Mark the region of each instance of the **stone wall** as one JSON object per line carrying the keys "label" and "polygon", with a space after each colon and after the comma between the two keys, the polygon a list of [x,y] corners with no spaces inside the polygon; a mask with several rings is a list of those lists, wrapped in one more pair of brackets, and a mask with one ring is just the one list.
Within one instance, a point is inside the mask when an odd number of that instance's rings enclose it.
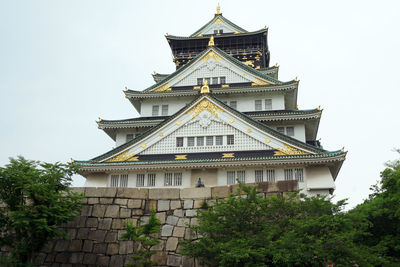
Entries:
{"label": "stone wall", "polygon": [[[195,237],[187,226],[189,224],[197,224],[196,209],[199,209],[204,201],[214,201],[216,197],[223,198],[228,196],[231,192],[235,192],[237,185],[231,186],[178,189],[147,189],[125,188],[74,188],[76,192],[84,193],[83,208],[79,217],[74,221],[62,226],[71,240],[60,239],[50,243],[37,257],[36,262],[37,266],[113,266],[118,267],[130,262],[130,257],[138,246],[131,241],[123,241],[118,238],[124,232],[126,220],[131,219],[135,225],[139,220],[147,221],[152,208],[156,210],[156,215],[162,224],[160,235],[161,242],[151,249],[157,250],[152,259],[159,262],[161,266],[202,266],[193,259],[182,257],[179,253],[179,239],[191,239]],[[280,181],[258,183],[259,190],[265,195],[282,194],[287,191],[297,190],[298,186],[296,181]]]}

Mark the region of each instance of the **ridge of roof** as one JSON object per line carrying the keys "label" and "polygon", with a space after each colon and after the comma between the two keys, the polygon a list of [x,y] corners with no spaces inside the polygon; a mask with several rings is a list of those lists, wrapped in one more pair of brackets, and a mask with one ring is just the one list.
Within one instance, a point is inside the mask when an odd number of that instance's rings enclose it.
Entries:
{"label": "ridge of roof", "polygon": [[190,37],[192,37],[196,35],[202,30],[212,23],[213,22],[218,18],[222,19],[223,20],[227,23],[231,25],[231,26],[240,30],[240,31],[247,32],[247,31],[229,20],[223,16],[222,17],[222,13],[220,14],[215,14],[214,18],[213,18],[204,25],[199,29],[197,31],[190,35]]}

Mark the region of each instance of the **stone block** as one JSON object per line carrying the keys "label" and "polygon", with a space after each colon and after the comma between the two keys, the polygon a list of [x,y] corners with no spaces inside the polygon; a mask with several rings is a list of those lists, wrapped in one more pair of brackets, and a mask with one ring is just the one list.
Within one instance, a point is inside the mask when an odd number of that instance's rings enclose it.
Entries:
{"label": "stone block", "polygon": [[143,210],[141,209],[133,209],[132,212],[132,216],[140,216],[144,214]]}
{"label": "stone block", "polygon": [[109,205],[113,203],[113,198],[99,198],[100,205],[101,204]]}
{"label": "stone block", "polygon": [[127,218],[131,217],[131,209],[125,208],[120,208],[120,212],[119,217],[122,218]]}
{"label": "stone block", "polygon": [[104,242],[105,237],[106,233],[106,231],[104,230],[93,230],[89,232],[88,238],[89,240],[93,240],[99,242]]}
{"label": "stone block", "polygon": [[119,254],[129,254],[133,253],[133,241],[120,241],[119,246]]}
{"label": "stone block", "polygon": [[70,228],[66,230],[66,234],[69,239],[75,239],[77,230],[75,229]]}
{"label": "stone block", "polygon": [[180,198],[183,199],[207,199],[211,198],[211,188],[209,187],[203,187],[201,188],[185,188],[180,191]]}
{"label": "stone block", "polygon": [[99,266],[109,266],[110,258],[109,256],[99,256],[97,259],[96,265]]}
{"label": "stone block", "polygon": [[113,242],[117,242],[117,238],[118,236],[117,232],[107,232],[107,234],[105,238],[105,242],[109,243]]}
{"label": "stone block", "polygon": [[88,218],[86,221],[86,227],[91,228],[96,228],[98,225],[98,219],[96,218]]}
{"label": "stone block", "polygon": [[159,212],[155,214],[156,218],[159,219],[161,224],[164,224],[166,220],[166,212]]}
{"label": "stone block", "polygon": [[151,247],[150,250],[163,251],[165,243],[165,242],[164,240],[160,240],[160,242],[156,245]]}
{"label": "stone block", "polygon": [[90,205],[99,204],[99,198],[98,197],[92,198],[94,197],[87,198],[88,200],[88,204]]}
{"label": "stone block", "polygon": [[55,258],[55,262],[62,263],[68,263],[69,259],[71,255],[71,253],[67,252],[61,252],[63,253],[58,253]]}
{"label": "stone block", "polygon": [[179,217],[173,216],[168,216],[166,222],[167,224],[174,225],[174,226],[178,224],[177,223],[179,219]]}
{"label": "stone block", "polygon": [[152,210],[157,210],[157,200],[148,200],[146,201],[145,202],[145,213],[149,214]]}
{"label": "stone block", "polygon": [[127,203],[128,208],[141,208],[142,206],[142,200],[140,199],[129,199]]}
{"label": "stone block", "polygon": [[175,215],[173,216],[182,217],[184,216],[184,213],[182,209],[177,209],[175,210],[174,210],[173,214]]}
{"label": "stone block", "polygon": [[158,251],[158,252],[154,254],[151,256],[151,260],[156,262],[160,265],[166,265],[167,261],[167,254],[166,252],[162,252]]}
{"label": "stone block", "polygon": [[107,244],[103,243],[95,243],[93,249],[93,253],[100,254],[105,254],[107,249]]}
{"label": "stone block", "polygon": [[193,209],[193,202],[195,201],[191,200],[184,200],[184,209]]}
{"label": "stone block", "polygon": [[38,266],[44,264],[46,258],[46,254],[44,253],[38,253],[35,258],[34,261],[35,266]]}
{"label": "stone block", "polygon": [[62,240],[58,240],[57,239],[56,244],[54,248],[54,251],[59,252],[66,251],[68,249],[69,245],[70,242],[66,240],[64,240],[60,239]]}
{"label": "stone block", "polygon": [[157,211],[168,211],[170,208],[170,200],[159,200],[157,204]]}
{"label": "stone block", "polygon": [[93,241],[89,240],[84,240],[82,251],[85,252],[92,252],[93,248]]}
{"label": "stone block", "polygon": [[117,189],[118,188],[106,188],[102,187],[102,188],[91,187],[87,187],[85,191],[85,196],[88,197],[115,197]]}
{"label": "stone block", "polygon": [[124,257],[120,255],[115,255],[111,256],[111,257],[109,266],[116,267],[123,267],[124,265]]}
{"label": "stone block", "polygon": [[181,256],[173,255],[168,255],[167,260],[167,265],[170,266],[180,266],[181,264],[182,258]]}
{"label": "stone block", "polygon": [[171,188],[167,189],[149,189],[149,199],[157,199],[155,200],[164,199],[179,199],[180,197],[180,189],[174,189]]}
{"label": "stone block", "polygon": [[228,186],[218,186],[216,187],[212,187],[211,190],[211,197],[214,198],[227,198],[231,193],[231,188]]}
{"label": "stone block", "polygon": [[139,188],[141,189],[135,188],[118,188],[117,195],[117,197],[122,198],[130,198],[143,199],[147,199],[149,195],[149,189]]}
{"label": "stone block", "polygon": [[73,264],[77,264],[82,263],[83,259],[84,253],[79,253],[76,252],[72,253],[70,257],[69,262]]}
{"label": "stone block", "polygon": [[121,205],[122,205],[126,206],[128,201],[128,199],[124,198],[117,198],[115,199],[114,200],[114,204]]}
{"label": "stone block", "polygon": [[198,224],[198,219],[196,218],[191,218],[191,220],[190,224],[193,225],[197,226]]}
{"label": "stone block", "polygon": [[79,228],[76,236],[76,239],[86,239],[88,238],[89,228]]}
{"label": "stone block", "polygon": [[190,225],[190,218],[180,218],[178,221],[177,226],[184,227],[186,227],[189,223]]}
{"label": "stone block", "polygon": [[195,263],[193,258],[188,258],[190,257],[183,256],[182,259],[182,267],[191,267],[195,266]]}
{"label": "stone block", "polygon": [[54,253],[52,254],[47,254],[45,261],[46,262],[52,263],[55,262],[55,254]]}
{"label": "stone block", "polygon": [[84,254],[83,260],[83,264],[92,265],[92,266],[95,265],[97,256],[94,254],[86,254],[88,253]]}
{"label": "stone block", "polygon": [[81,241],[83,240],[72,240],[70,243],[68,250],[69,251],[73,252],[77,252],[81,251],[83,242]]}
{"label": "stone block", "polygon": [[195,209],[199,209],[203,207],[206,202],[205,200],[195,200],[194,203],[193,208]]}
{"label": "stone block", "polygon": [[71,192],[79,194],[85,194],[85,187],[71,187]]}
{"label": "stone block", "polygon": [[105,218],[103,219],[99,219],[98,224],[98,229],[101,230],[109,230],[111,228],[112,220],[111,218]]}
{"label": "stone block", "polygon": [[121,229],[125,229],[126,223],[125,219],[114,219],[112,220],[112,224],[111,228],[114,229],[118,230]]}
{"label": "stone block", "polygon": [[185,211],[186,217],[193,217],[197,215],[197,211],[193,209],[191,210],[187,210]]}
{"label": "stone block", "polygon": [[170,237],[170,239],[169,237],[166,243],[166,250],[169,251],[175,251],[177,247],[178,243],[178,238],[174,237]]}
{"label": "stone block", "polygon": [[75,221],[75,226],[79,228],[81,227],[85,227],[85,223],[87,218],[86,216],[78,216]]}
{"label": "stone block", "polygon": [[105,217],[118,218],[119,213],[119,209],[120,209],[118,205],[109,205],[109,207],[108,205],[105,213]]}
{"label": "stone block", "polygon": [[106,205],[101,205],[97,204],[93,206],[92,216],[95,217],[101,218],[104,217],[105,212],[107,207]]}
{"label": "stone block", "polygon": [[85,205],[84,207],[83,205],[81,212],[81,216],[91,216],[93,208],[92,206]]}
{"label": "stone block", "polygon": [[181,202],[180,200],[172,200],[170,204],[170,208],[173,210],[176,209],[180,209],[182,207]]}
{"label": "stone block", "polygon": [[196,234],[192,229],[188,228],[185,229],[185,234],[184,239],[187,240],[191,240],[196,239]]}
{"label": "stone block", "polygon": [[171,225],[165,225],[162,227],[161,236],[170,236],[172,235],[173,229],[174,227]]}
{"label": "stone block", "polygon": [[119,253],[119,244],[117,243],[112,243],[108,244],[107,250],[106,254],[107,252],[107,255],[115,255]]}
{"label": "stone block", "polygon": [[173,236],[176,237],[183,238],[185,234],[185,227],[180,227],[178,226],[174,228],[173,232]]}

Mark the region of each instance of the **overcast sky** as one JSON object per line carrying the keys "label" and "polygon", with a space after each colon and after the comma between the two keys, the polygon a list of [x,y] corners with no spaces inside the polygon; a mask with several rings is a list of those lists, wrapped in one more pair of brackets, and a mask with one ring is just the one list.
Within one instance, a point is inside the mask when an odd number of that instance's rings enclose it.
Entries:
{"label": "overcast sky", "polygon": [[[214,16],[217,1],[84,1],[0,0],[0,167],[8,162],[8,158],[22,155],[26,158],[51,162],[68,162],[70,158],[86,160],[112,149],[115,143],[94,123],[98,117],[105,119],[123,119],[139,116],[122,92],[125,86],[135,90],[142,90],[153,84],[151,72],[171,73],[175,68],[165,34],[186,36],[196,31]],[[349,153],[336,181],[335,199],[349,198],[350,207],[362,202],[368,195],[370,186],[377,181],[386,161],[397,158],[392,148],[400,148],[400,122],[399,115],[400,93],[399,69],[400,55],[400,7],[398,1],[237,1],[220,1],[223,15],[246,30],[253,31],[269,26],[268,42],[271,54],[271,65],[278,63],[280,67],[279,79],[285,82],[299,76],[298,104],[300,109],[316,108],[320,105],[324,109],[318,135],[325,149],[336,150],[344,147]],[[85,178],[75,177],[74,186],[82,186]]]}

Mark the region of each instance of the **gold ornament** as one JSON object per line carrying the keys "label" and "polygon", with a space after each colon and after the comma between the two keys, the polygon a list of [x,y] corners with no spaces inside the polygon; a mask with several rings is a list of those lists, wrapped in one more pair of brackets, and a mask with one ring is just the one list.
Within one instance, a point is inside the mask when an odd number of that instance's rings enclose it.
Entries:
{"label": "gold ornament", "polygon": [[279,150],[274,152],[274,156],[278,156],[295,155],[307,155],[311,153],[306,152],[288,145],[284,144],[283,145],[287,148],[285,149],[281,148],[277,148],[275,149]]}
{"label": "gold ornament", "polygon": [[185,114],[189,114],[193,112],[192,117],[192,119],[199,115],[203,110],[207,110],[210,113],[216,117],[218,117],[218,115],[217,111],[224,112],[224,111],[215,104],[210,101],[206,98],[200,101],[200,102],[185,113]]}

